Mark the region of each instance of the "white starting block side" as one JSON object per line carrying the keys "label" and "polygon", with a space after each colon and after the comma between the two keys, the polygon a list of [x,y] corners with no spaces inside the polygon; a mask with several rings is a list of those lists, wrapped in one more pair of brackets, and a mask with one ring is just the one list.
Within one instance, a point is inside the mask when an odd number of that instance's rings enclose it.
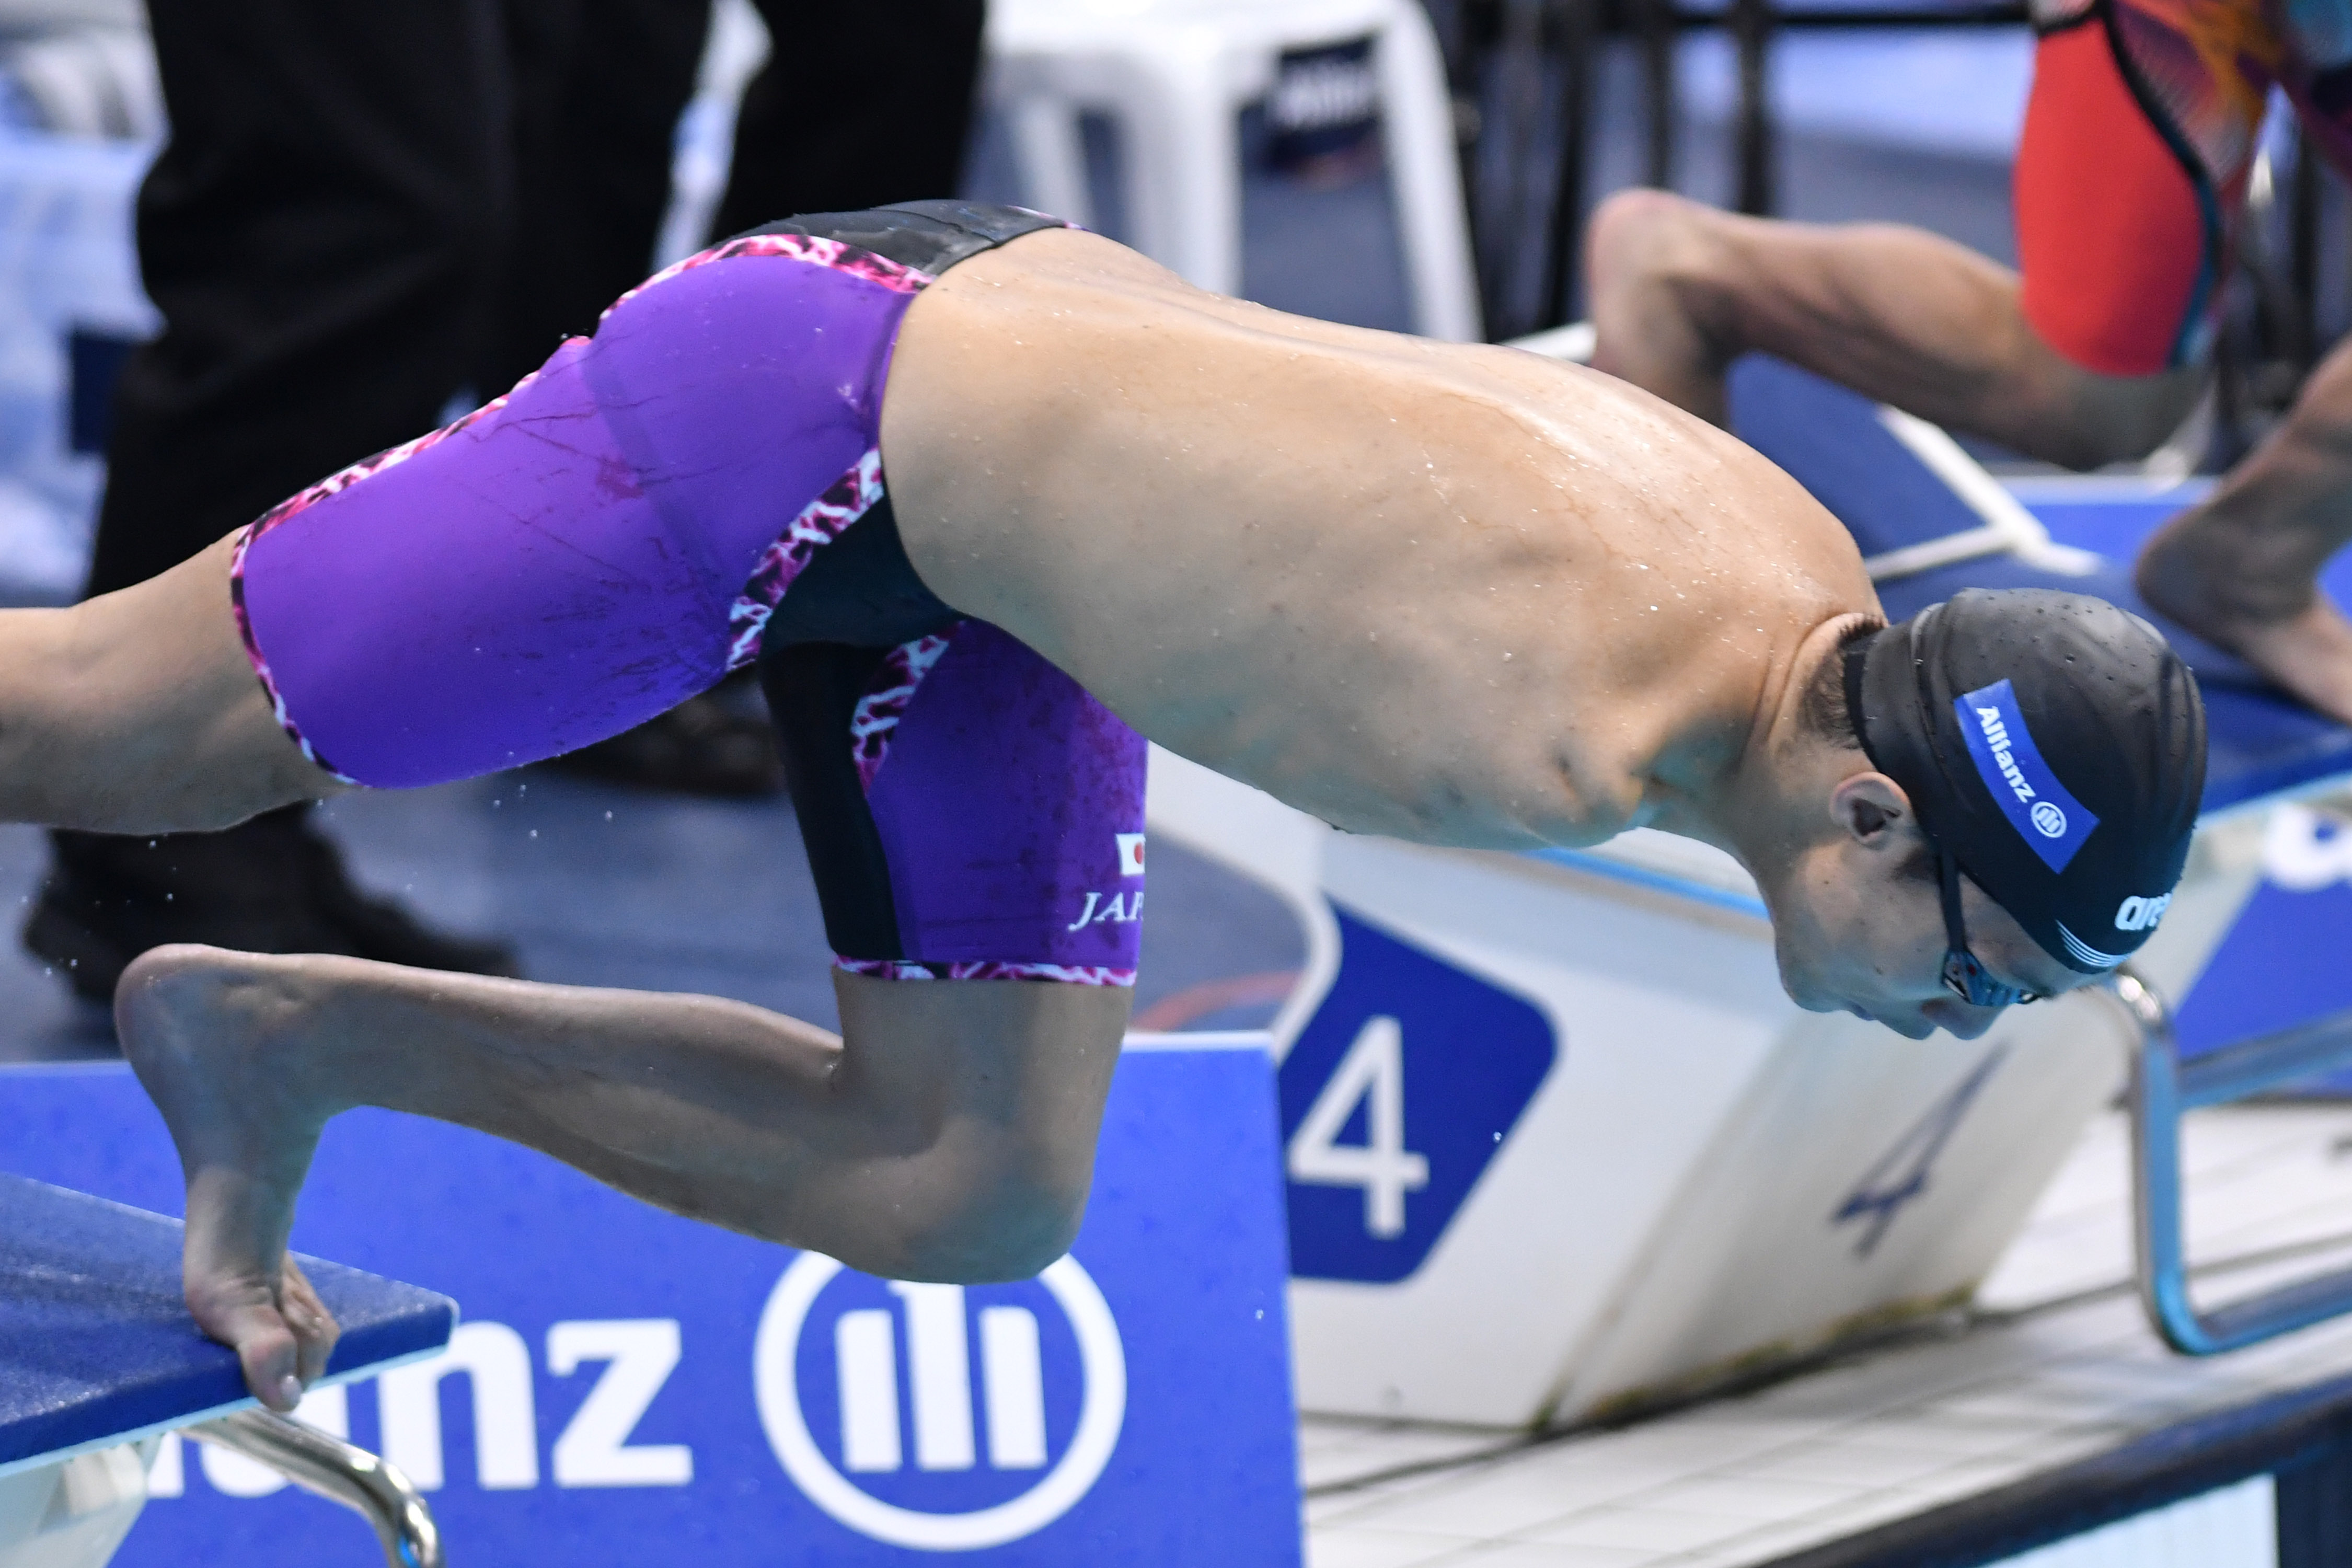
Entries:
{"label": "white starting block side", "polygon": [[147,1498],[146,1464],[154,1444],[127,1444],[0,1476],[0,1568],[100,1568],[109,1562],[139,1517]]}
{"label": "white starting block side", "polygon": [[[2340,1568],[2352,1516],[2352,1322],[2331,1321],[2221,1357],[2180,1359],[2167,1352],[2134,1303],[2129,1126],[2121,1112],[2095,1119],[1965,1321],[1911,1333],[1741,1397],[1715,1400],[1632,1426],[1534,1439],[1310,1416],[1300,1433],[1314,1568],[1434,1568],[1470,1562],[1599,1563],[1638,1568]],[[2261,1105],[2210,1110],[2189,1124],[2186,1159],[2198,1176],[2199,1294],[2233,1300],[2352,1251],[2341,1220],[2352,1180],[2340,1155],[2352,1117],[2344,1105]]]}
{"label": "white starting block side", "polygon": [[[1515,1427],[1571,1421],[1670,1397],[1886,1322],[1957,1304],[1986,1275],[2091,1117],[2124,1083],[2132,1034],[2110,1001],[2092,994],[2014,1011],[1984,1040],[1911,1042],[1854,1018],[1802,1014],[1781,992],[1762,905],[1735,861],[1702,846],[1643,832],[1597,851],[1540,856],[1443,850],[1341,834],[1256,792],[1155,750],[1150,798],[1152,827],[1272,887],[1297,911],[1308,938],[1308,967],[1276,1023],[1293,1258],[1292,1311],[1300,1405],[1310,1412]],[[2162,931],[2137,963],[2158,990],[2179,995],[2219,942],[2257,878],[2259,828],[2207,836]]]}

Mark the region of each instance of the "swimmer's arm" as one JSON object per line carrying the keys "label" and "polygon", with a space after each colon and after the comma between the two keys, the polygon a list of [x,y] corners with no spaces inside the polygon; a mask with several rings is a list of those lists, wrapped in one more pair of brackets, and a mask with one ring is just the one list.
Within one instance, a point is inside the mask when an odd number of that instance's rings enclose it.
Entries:
{"label": "swimmer's arm", "polygon": [[2140,376],[2105,376],[2073,364],[2044,342],[2022,311],[2019,274],[1936,234],[1885,223],[1826,226],[1756,219],[1717,212],[1660,192],[1625,192],[1598,210],[1590,232],[1596,368],[1622,377],[1720,425],[1727,421],[1725,369],[1748,352],[1769,353],[1936,423],[1979,434],[2043,459],[2080,469],[2145,454],[2179,425],[2204,378],[2198,367]]}
{"label": "swimmer's arm", "polygon": [[242,645],[229,597],[228,564],[233,539],[226,539],[155,579],[65,609],[0,611],[0,819],[112,832],[153,833],[223,827],[275,806],[335,793],[342,784],[310,763],[279,727]]}

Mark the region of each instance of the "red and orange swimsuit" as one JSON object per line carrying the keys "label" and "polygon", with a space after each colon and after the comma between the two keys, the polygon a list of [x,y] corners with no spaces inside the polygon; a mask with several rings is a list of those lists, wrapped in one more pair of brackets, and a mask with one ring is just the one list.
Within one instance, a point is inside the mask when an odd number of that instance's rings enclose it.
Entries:
{"label": "red and orange swimsuit", "polygon": [[2024,313],[2046,342],[2072,362],[2106,375],[2142,376],[2199,363],[2210,346],[2220,289],[2242,213],[2271,87],[2282,87],[2296,106],[2314,150],[2352,171],[2352,4],[2345,0],[2035,0],[2040,45],[2014,182]]}

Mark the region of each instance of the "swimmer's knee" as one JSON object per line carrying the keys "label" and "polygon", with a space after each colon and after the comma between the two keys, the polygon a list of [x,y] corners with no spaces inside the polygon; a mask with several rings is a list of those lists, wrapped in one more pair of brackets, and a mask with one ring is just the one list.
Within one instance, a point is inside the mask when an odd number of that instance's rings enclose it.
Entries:
{"label": "swimmer's knee", "polygon": [[1706,282],[1718,248],[1711,241],[1711,226],[1718,215],[1710,208],[1673,193],[1647,188],[1633,188],[1613,193],[1599,205],[1589,222],[1586,241],[1596,286],[1651,284],[1688,285]]}
{"label": "swimmer's knee", "polygon": [[[2166,385],[2128,385],[2095,388],[2079,401],[2076,416],[2042,426],[2048,433],[2046,448],[2036,455],[2074,471],[2089,472],[2116,463],[2139,461],[2157,450],[2179,428],[2194,398],[2193,388],[2182,396]],[[2151,382],[2165,382],[2170,378],[2150,378]]]}
{"label": "swimmer's knee", "polygon": [[1093,1176],[1093,1126],[1076,1129],[1039,1121],[962,1122],[927,1151],[898,1211],[896,1278],[971,1284],[1032,1278],[1067,1251],[1079,1228]]}
{"label": "swimmer's knee", "polygon": [[1041,1184],[1010,1174],[961,1192],[922,1231],[906,1237],[904,1269],[897,1278],[971,1285],[1032,1279],[1068,1251],[1077,1234],[1087,1195],[1085,1184]]}
{"label": "swimmer's knee", "polygon": [[1739,257],[1721,213],[1671,193],[1638,188],[1618,193],[1604,200],[1589,224],[1586,237],[1592,321],[1598,334],[1591,363],[1719,420],[1720,409],[1692,402],[1692,389],[1675,385],[1673,368],[1693,360],[1716,373],[1739,352],[1734,301],[1738,292]]}
{"label": "swimmer's knee", "polygon": [[2061,356],[2027,326],[2020,335],[2031,345],[2021,357],[2025,367],[2016,405],[2009,410],[2011,430],[1990,432],[2035,457],[2077,472],[2147,458],[2171,437],[2190,414],[2204,385],[2206,373],[2197,368],[2159,372],[2149,375],[2110,375],[2085,369]]}

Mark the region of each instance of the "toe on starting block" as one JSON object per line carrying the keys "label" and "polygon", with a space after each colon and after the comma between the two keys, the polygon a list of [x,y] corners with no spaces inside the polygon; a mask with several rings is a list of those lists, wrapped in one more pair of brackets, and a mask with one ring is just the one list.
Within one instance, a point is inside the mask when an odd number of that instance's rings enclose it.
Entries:
{"label": "toe on starting block", "polygon": [[[0,1173],[0,1568],[100,1568],[122,1542],[146,1501],[146,1467],[162,1437],[176,1431],[237,1452],[368,1518],[394,1568],[436,1568],[444,1559],[430,1510],[399,1471],[344,1441],[266,1410],[247,1393],[235,1352],[201,1334],[182,1300],[180,1224],[155,1215],[25,1178]],[[448,1298],[306,1257],[303,1270],[343,1328],[324,1381],[337,1384],[436,1352],[448,1342],[457,1315]]]}

